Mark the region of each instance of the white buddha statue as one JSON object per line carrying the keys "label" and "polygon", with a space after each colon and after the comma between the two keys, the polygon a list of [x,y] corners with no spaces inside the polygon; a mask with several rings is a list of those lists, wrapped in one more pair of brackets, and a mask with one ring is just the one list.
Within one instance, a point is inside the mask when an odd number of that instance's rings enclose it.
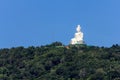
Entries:
{"label": "white buddha statue", "polygon": [[74,38],[71,39],[71,43],[69,44],[84,44],[83,37],[83,33],[81,32],[81,28],[79,24],[76,29],[77,33],[76,31]]}

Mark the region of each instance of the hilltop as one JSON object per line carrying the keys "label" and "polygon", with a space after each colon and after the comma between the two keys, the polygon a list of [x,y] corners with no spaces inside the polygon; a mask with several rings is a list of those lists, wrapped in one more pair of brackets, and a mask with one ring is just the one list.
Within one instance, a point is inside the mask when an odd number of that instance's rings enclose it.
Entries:
{"label": "hilltop", "polygon": [[110,47],[103,47],[83,45],[71,45],[65,46],[60,42],[55,42],[53,43],[48,45],[36,47],[32,46],[27,48],[22,47],[18,47],[7,49],[9,48],[1,49],[0,50],[0,79],[5,80],[118,80],[120,77],[120,46],[118,45],[117,44]]}

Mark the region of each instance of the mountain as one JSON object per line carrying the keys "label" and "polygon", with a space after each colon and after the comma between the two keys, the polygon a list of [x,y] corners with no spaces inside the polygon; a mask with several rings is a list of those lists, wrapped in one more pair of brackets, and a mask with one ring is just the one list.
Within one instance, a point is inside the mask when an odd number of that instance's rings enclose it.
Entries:
{"label": "mountain", "polygon": [[118,44],[114,45],[111,47],[103,47],[83,45],[71,45],[65,46],[60,42],[55,42],[48,45],[36,47],[32,46],[27,48],[21,47],[15,47],[8,49],[9,48],[0,49],[0,80],[119,80],[120,78],[120,47]]}

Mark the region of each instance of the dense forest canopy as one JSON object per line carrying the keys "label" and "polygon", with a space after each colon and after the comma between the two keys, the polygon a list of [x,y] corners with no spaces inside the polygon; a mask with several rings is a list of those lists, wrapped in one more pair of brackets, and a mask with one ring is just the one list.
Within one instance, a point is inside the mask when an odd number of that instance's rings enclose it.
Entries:
{"label": "dense forest canopy", "polygon": [[111,47],[103,47],[83,45],[71,45],[65,46],[60,42],[55,42],[53,43],[48,45],[36,47],[32,46],[27,48],[22,47],[18,47],[7,49],[9,48],[0,49],[0,80],[120,80],[120,46],[116,44]]}

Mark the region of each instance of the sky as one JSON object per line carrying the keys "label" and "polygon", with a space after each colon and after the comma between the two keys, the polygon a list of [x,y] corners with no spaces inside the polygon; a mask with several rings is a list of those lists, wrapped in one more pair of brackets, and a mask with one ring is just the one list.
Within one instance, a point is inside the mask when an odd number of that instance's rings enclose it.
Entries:
{"label": "sky", "polygon": [[0,0],[0,48],[8,48],[22,46],[26,47],[33,46],[39,46],[49,44],[56,41],[62,42],[63,44],[68,45],[70,42],[71,38],[73,38],[76,31],[76,27],[79,23],[81,25],[82,31],[84,34],[84,40],[87,45],[104,46],[108,47],[113,45],[114,44],[120,44],[120,0]]}

